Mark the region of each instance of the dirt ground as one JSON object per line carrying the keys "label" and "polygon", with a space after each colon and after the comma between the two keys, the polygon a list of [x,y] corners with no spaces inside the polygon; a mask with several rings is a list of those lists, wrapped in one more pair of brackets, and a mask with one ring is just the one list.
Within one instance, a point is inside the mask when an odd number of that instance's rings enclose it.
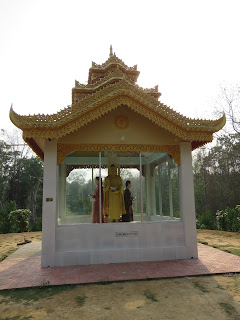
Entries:
{"label": "dirt ground", "polygon": [[4,260],[6,257],[15,251],[19,248],[18,243],[24,242],[24,239],[32,241],[41,241],[42,237],[42,232],[26,232],[22,233],[16,233],[4,234],[0,234],[0,261]]}
{"label": "dirt ground", "polygon": [[[195,319],[208,320],[223,320],[227,319],[240,320],[240,274],[228,274],[228,275],[163,279],[146,281],[137,281],[113,283],[103,283],[91,285],[65,286],[0,291],[0,320],[55,319],[82,319],[131,320],[135,319],[142,320],[168,319],[189,320]],[[198,242],[204,242],[217,247],[222,246],[222,250],[240,249],[239,234],[205,230],[198,230]],[[19,239],[16,234],[11,236],[6,235],[0,235],[1,245],[4,236],[4,243],[11,249],[10,243],[14,247]],[[41,233],[27,233],[27,239],[35,241],[41,240]]]}
{"label": "dirt ground", "polygon": [[198,242],[209,245],[216,248],[236,255],[240,256],[240,232],[229,232],[213,230],[203,230],[197,229],[197,234]]}
{"label": "dirt ground", "polygon": [[[59,291],[54,294],[54,287],[42,288],[41,294],[34,289],[9,291],[2,296],[3,292],[0,291],[0,319],[4,320],[27,319],[82,319],[86,320],[91,319],[121,320],[170,319],[186,320],[191,319],[213,320],[240,319],[240,275],[234,275],[230,276],[217,276],[165,279],[146,281],[139,281],[93,285],[82,285],[65,287],[61,287]],[[26,294],[21,298],[20,294]],[[17,292],[19,296],[15,296]]]}

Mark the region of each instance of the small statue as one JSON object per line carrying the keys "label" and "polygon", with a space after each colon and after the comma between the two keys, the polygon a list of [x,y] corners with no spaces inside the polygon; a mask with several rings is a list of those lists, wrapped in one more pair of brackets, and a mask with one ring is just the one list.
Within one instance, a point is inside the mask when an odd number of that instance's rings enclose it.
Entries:
{"label": "small statue", "polygon": [[124,216],[123,214],[122,221],[125,222],[129,222],[133,221],[133,210],[132,206],[134,201],[133,199],[135,199],[131,196],[131,192],[130,190],[131,186],[131,182],[132,181],[128,180],[126,182],[126,187],[124,191],[124,198],[126,214]]}
{"label": "small statue", "polygon": [[108,214],[111,222],[118,222],[120,218],[121,215],[126,213],[125,209],[123,193],[123,186],[122,182],[121,177],[117,175],[117,169],[116,167],[113,163],[109,169],[109,175],[105,178],[103,190],[104,196],[104,202],[103,206],[104,214]]}

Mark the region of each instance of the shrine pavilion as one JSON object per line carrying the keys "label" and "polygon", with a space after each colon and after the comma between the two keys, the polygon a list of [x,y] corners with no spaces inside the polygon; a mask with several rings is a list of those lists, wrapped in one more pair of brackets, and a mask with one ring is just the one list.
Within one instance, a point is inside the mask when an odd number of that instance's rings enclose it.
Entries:
{"label": "shrine pavilion", "polygon": [[[89,70],[88,83],[84,85],[75,80],[75,86],[72,90],[72,104],[54,114],[48,115],[43,114],[24,116],[17,114],[11,107],[10,120],[23,131],[23,139],[44,162],[42,229],[42,267],[146,261],[151,261],[198,258],[193,180],[192,151],[213,140],[213,133],[221,129],[225,123],[225,115],[216,120],[191,119],[180,114],[159,101],[161,94],[158,90],[158,86],[150,89],[145,89],[137,85],[137,80],[140,73],[135,66],[129,67],[113,53],[111,46],[109,58],[101,66],[93,62]],[[91,193],[94,188],[94,176],[105,177],[108,169],[113,163],[117,168],[118,176],[122,177],[124,170],[131,170],[136,178],[135,189],[136,204],[134,205],[133,222],[103,223],[92,223],[92,212],[83,207],[79,212],[68,212],[66,196],[66,182],[70,174],[75,170],[85,170],[92,181]],[[179,208],[176,210],[173,194],[173,172],[178,181],[178,198]],[[163,205],[167,199],[167,207]],[[164,185],[162,179],[167,179]]]}

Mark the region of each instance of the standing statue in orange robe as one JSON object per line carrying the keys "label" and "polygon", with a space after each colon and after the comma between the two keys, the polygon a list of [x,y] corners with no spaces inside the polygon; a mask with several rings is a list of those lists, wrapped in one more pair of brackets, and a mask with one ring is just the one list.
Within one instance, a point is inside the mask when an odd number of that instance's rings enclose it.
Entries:
{"label": "standing statue in orange robe", "polygon": [[111,222],[118,222],[119,219],[121,215],[126,213],[125,209],[123,191],[123,186],[122,182],[121,177],[117,175],[117,169],[116,167],[113,163],[109,169],[109,174],[106,178],[105,177],[103,190],[104,194],[104,205],[103,203],[104,210],[104,214],[109,214],[109,217]]}

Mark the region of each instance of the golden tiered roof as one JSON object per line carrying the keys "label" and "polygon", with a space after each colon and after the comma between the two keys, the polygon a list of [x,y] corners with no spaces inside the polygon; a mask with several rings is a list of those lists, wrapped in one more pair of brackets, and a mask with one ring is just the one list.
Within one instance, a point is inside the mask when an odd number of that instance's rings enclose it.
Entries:
{"label": "golden tiered roof", "polygon": [[99,65],[94,62],[92,62],[92,66],[89,70],[89,74],[88,83],[90,84],[96,82],[100,77],[104,77],[109,70],[112,70],[118,67],[124,71],[132,81],[136,82],[138,77],[140,73],[137,69],[137,65],[132,66],[134,67],[129,67],[120,59],[115,55],[112,50],[112,46],[110,46],[110,52],[108,60],[104,63],[100,65]]}
{"label": "golden tiered roof", "polygon": [[[85,98],[87,95],[92,94],[101,89],[111,84],[124,80],[133,84],[135,84],[140,73],[137,69],[137,64],[132,67],[128,67],[121,59],[119,59],[116,55],[112,53],[112,47],[110,47],[110,54],[108,59],[104,64],[99,65],[92,61],[92,66],[89,70],[88,84],[81,84],[75,79],[75,86],[72,90],[72,104],[76,103]],[[158,99],[162,95],[158,91],[158,85],[153,88],[149,89],[143,89],[146,93]]]}
{"label": "golden tiered roof", "polygon": [[106,114],[121,105],[126,105],[131,109],[149,120],[158,126],[165,129],[175,135],[182,141],[188,141],[192,142],[192,150],[208,142],[212,141],[212,134],[221,129],[224,125],[226,120],[225,115],[216,120],[209,120],[193,119],[186,117],[172,109],[158,100],[161,95],[158,91],[158,85],[150,89],[144,89],[137,85],[136,82],[140,72],[137,70],[137,66],[129,67],[112,52],[112,48],[110,48],[110,54],[108,60],[104,63],[100,65],[93,62],[92,66],[89,70],[88,84],[81,84],[75,80],[75,86],[72,90],[72,105],[67,107],[52,115],[45,115],[43,114],[24,116],[17,114],[11,107],[10,112],[11,121],[18,127],[23,130],[23,136],[26,141],[34,141],[34,139],[58,139],[66,135],[79,129]]}

